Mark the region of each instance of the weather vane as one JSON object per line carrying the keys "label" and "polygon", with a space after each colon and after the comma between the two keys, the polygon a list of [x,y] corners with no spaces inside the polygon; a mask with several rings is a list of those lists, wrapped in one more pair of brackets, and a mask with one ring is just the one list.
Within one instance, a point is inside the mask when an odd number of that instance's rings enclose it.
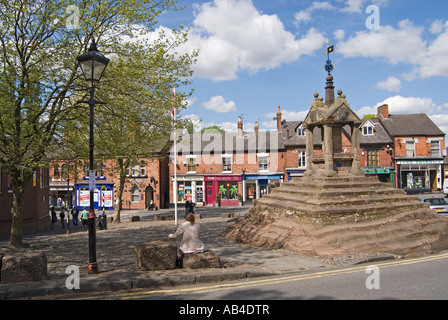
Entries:
{"label": "weather vane", "polygon": [[331,73],[331,71],[335,69],[331,62],[330,57],[330,53],[334,52],[334,43],[332,46],[328,46],[329,44],[328,40],[327,43],[327,49],[323,51],[323,55],[327,54],[327,59],[325,67],[324,65],[324,70],[328,72],[329,76]]}

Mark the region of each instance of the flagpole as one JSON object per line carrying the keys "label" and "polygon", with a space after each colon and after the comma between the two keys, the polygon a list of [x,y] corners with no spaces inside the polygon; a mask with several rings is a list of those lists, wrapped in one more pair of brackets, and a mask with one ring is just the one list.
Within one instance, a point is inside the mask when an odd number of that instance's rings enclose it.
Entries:
{"label": "flagpole", "polygon": [[179,224],[178,223],[177,214],[177,135],[175,125],[175,106],[174,108],[175,100],[175,87],[173,87],[173,100],[172,115],[173,119],[174,141],[174,158],[173,163],[174,167],[174,171],[173,192],[173,197],[175,213],[175,225]]}

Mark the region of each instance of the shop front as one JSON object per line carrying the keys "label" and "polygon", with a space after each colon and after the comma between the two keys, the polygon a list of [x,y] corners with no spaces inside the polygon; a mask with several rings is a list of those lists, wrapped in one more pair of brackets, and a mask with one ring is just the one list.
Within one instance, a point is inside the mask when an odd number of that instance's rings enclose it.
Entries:
{"label": "shop front", "polygon": [[[187,201],[195,203],[196,206],[204,206],[204,193],[203,189],[204,181],[204,175],[176,175],[177,189],[176,196],[177,203],[183,204]],[[172,179],[174,183],[174,175]]]}
{"label": "shop front", "polygon": [[241,194],[243,190],[242,183],[242,175],[214,175],[212,176],[204,176],[205,188],[206,188],[205,205],[210,206],[238,206],[240,202],[241,198]]}
{"label": "shop front", "polygon": [[243,174],[243,197],[244,201],[250,201],[261,198],[265,194],[269,194],[273,188],[279,187],[283,182],[283,174],[262,175],[254,174]]}
{"label": "shop front", "polygon": [[444,167],[444,162],[442,160],[429,159],[425,160],[401,160],[397,161],[397,187],[401,189],[419,189],[417,188],[437,190],[442,188]]}

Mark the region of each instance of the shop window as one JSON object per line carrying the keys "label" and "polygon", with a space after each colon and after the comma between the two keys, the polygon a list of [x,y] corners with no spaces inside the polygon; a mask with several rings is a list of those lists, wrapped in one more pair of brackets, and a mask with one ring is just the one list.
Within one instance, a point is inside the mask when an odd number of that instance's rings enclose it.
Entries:
{"label": "shop window", "polygon": [[134,202],[139,202],[140,193],[138,188],[139,187],[135,186],[132,188],[131,195],[131,201]]}
{"label": "shop window", "polygon": [[220,182],[218,189],[218,192],[221,199],[228,200],[234,200],[238,199],[238,183],[236,182],[230,181]]}

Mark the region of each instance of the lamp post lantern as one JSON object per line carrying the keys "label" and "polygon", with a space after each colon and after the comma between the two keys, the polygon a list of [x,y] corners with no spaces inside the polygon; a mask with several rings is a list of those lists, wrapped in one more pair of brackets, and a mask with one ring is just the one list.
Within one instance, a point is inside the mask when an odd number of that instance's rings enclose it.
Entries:
{"label": "lamp post lantern", "polygon": [[90,204],[88,220],[89,252],[88,274],[94,274],[98,273],[98,266],[96,260],[96,235],[95,222],[96,218],[94,208],[95,171],[94,170],[94,125],[93,121],[94,117],[94,108],[96,104],[103,104],[103,103],[95,100],[94,96],[95,88],[94,84],[99,82],[109,61],[106,57],[99,52],[94,39],[88,51],[77,57],[78,63],[84,75],[85,79],[91,83],[90,90],[90,97],[88,101],[81,101],[79,102],[89,104],[90,110],[90,152],[89,175],[89,188],[90,194],[89,196]]}

